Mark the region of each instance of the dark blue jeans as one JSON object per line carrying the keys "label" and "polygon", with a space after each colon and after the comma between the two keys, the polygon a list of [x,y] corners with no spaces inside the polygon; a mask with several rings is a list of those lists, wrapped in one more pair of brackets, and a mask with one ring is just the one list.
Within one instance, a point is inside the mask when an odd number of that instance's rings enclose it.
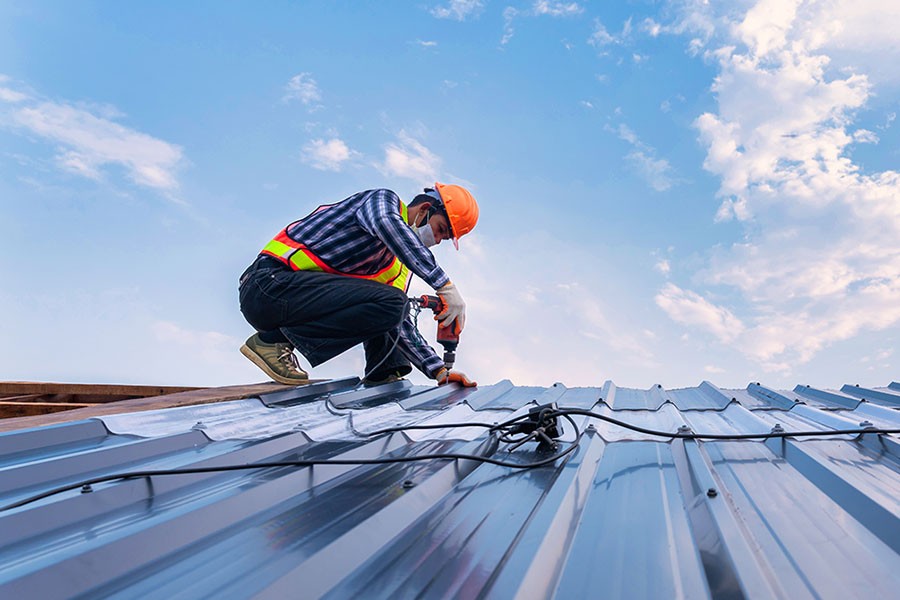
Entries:
{"label": "dark blue jeans", "polygon": [[411,370],[410,363],[394,344],[399,332],[398,326],[405,312],[407,298],[404,292],[394,287],[368,280],[311,271],[294,271],[269,256],[260,256],[242,275],[239,289],[240,309],[247,321],[270,342],[285,341],[293,345],[314,367],[342,353],[360,343],[364,343],[367,373],[384,358],[384,362],[369,377],[376,380],[396,372],[406,376]]}

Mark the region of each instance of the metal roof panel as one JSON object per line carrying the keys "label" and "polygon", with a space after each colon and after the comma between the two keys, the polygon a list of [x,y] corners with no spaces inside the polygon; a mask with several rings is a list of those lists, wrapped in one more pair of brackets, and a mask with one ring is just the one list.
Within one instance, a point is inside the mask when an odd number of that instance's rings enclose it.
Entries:
{"label": "metal roof panel", "polygon": [[[73,489],[0,514],[0,596],[55,598],[81,595],[121,597],[347,597],[450,596],[477,597],[799,597],[891,595],[900,583],[900,449],[897,436],[871,433],[729,441],[676,440],[633,431],[583,415],[572,416],[584,434],[577,450],[554,464],[524,471],[466,460],[269,468],[121,479],[94,484],[88,494]],[[855,429],[865,420],[876,426],[900,426],[900,411],[884,400],[805,388],[788,392],[753,383],[745,390],[723,390],[708,382],[681,390],[619,388],[609,381],[602,388],[518,387],[507,381],[474,389],[393,385],[362,388],[351,379],[284,390],[261,398],[124,414],[1,435],[2,505],[60,484],[137,468],[216,467],[298,459],[408,457],[437,452],[491,452],[493,457],[522,462],[547,456],[530,443],[511,451],[475,423],[494,424],[549,401],[671,434],[682,428],[709,434],[763,433],[778,425],[789,432]],[[366,434],[385,427],[433,426],[373,437]],[[563,421],[564,441],[574,439],[571,424]],[[888,395],[898,388],[871,388]]]}

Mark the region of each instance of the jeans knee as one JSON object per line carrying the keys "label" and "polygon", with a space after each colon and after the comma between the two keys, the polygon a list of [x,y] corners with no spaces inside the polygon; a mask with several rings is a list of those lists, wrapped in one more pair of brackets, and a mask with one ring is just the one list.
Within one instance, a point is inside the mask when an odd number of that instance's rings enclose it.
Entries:
{"label": "jeans knee", "polygon": [[380,303],[383,308],[386,321],[385,325],[391,327],[397,326],[401,319],[405,317],[407,310],[407,303],[408,299],[405,293],[400,289],[393,287],[388,287],[383,299]]}

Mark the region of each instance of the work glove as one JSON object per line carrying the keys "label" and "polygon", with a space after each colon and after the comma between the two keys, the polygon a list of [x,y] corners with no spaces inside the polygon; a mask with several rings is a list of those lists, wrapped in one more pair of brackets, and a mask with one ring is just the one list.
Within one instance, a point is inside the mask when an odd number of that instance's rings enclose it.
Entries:
{"label": "work glove", "polygon": [[439,296],[442,300],[444,305],[444,310],[434,317],[443,325],[450,326],[455,322],[456,326],[455,332],[458,334],[463,330],[465,323],[465,304],[457,288],[452,282],[449,282],[436,291]]}
{"label": "work glove", "polygon": [[435,376],[435,378],[440,386],[453,382],[459,383],[462,387],[477,387],[477,382],[470,380],[464,373],[457,371],[452,371],[442,367]]}

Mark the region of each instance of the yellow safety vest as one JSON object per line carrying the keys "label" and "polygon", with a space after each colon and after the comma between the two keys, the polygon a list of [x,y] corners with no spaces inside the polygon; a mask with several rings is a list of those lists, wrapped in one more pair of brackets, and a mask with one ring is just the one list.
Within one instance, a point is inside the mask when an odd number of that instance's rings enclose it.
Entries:
{"label": "yellow safety vest", "polygon": [[[368,279],[396,287],[406,292],[410,279],[410,270],[395,256],[388,266],[373,274],[366,274],[348,273],[336,270],[328,265],[303,244],[291,238],[288,234],[288,229],[295,223],[291,223],[263,248],[262,253],[278,259],[295,270],[317,271],[364,279]],[[401,217],[408,223],[408,210],[405,204],[400,202]],[[320,206],[316,212],[325,208]]]}

